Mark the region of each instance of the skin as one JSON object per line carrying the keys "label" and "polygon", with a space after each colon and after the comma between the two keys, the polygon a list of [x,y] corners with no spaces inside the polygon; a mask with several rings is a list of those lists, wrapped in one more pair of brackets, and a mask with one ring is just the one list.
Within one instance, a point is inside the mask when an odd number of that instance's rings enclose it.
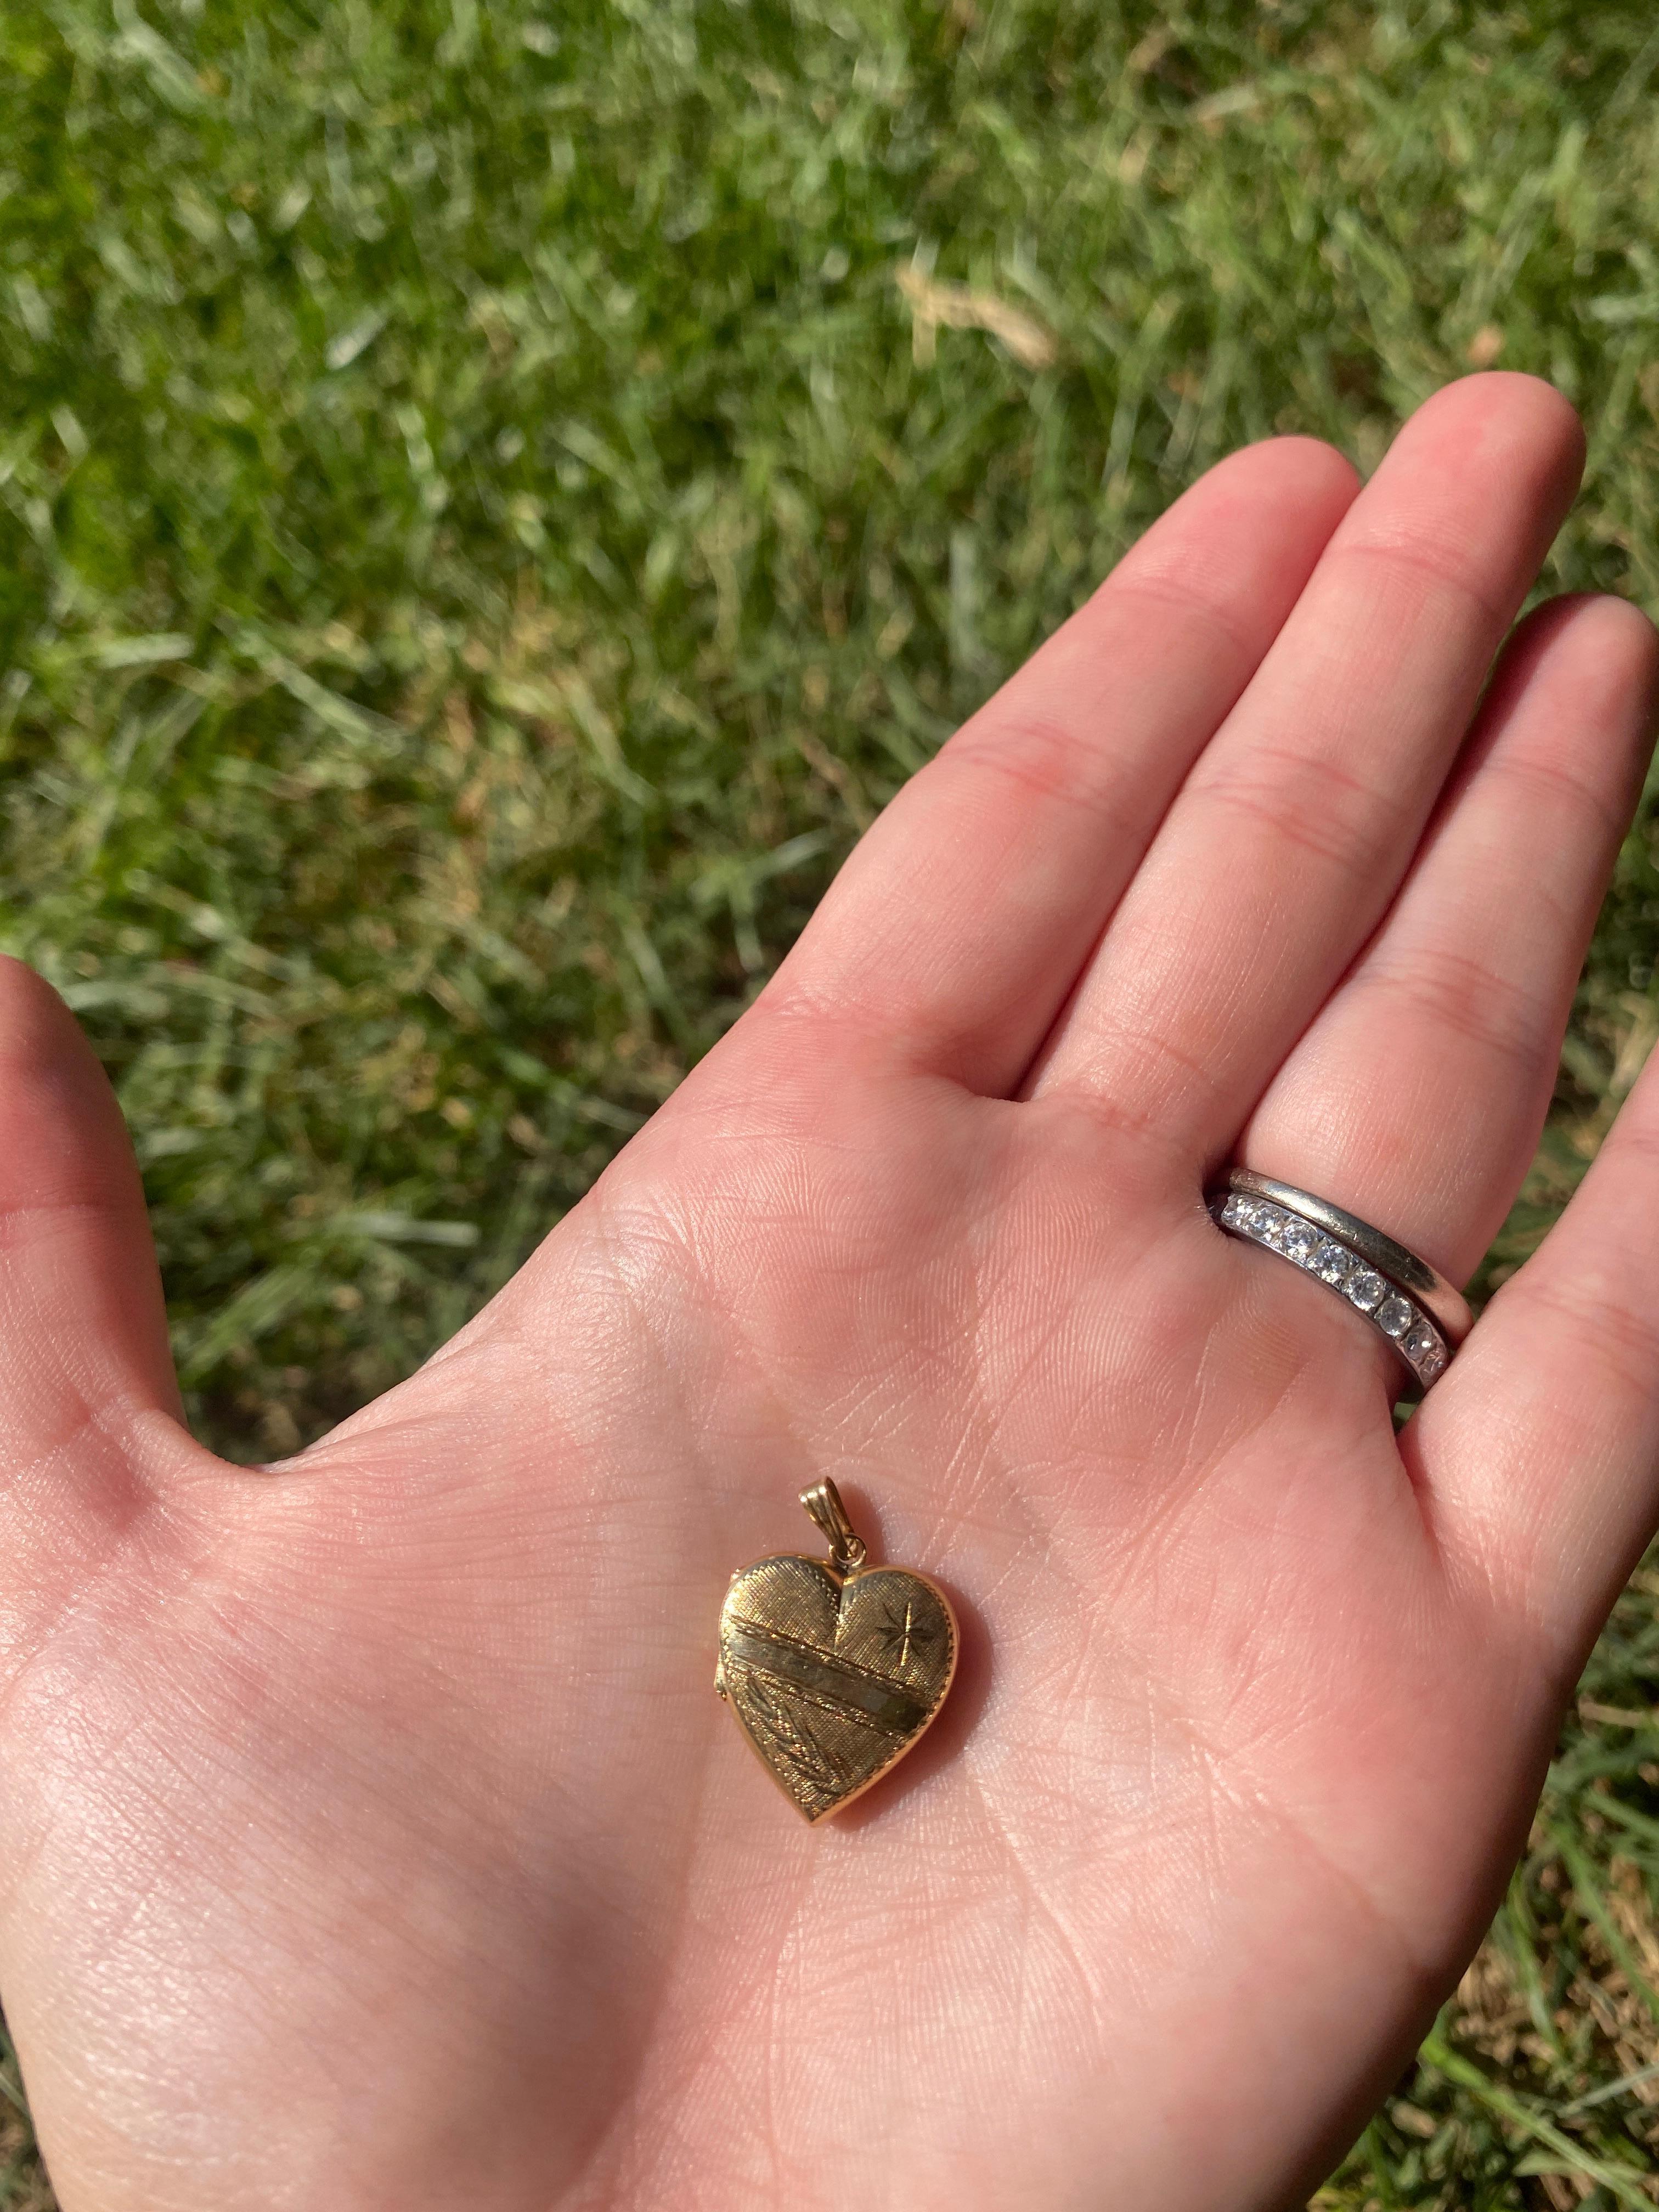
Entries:
{"label": "skin", "polygon": [[[1390,1354],[1326,1289],[1212,1227],[1200,1194],[1231,1157],[1327,1194],[1466,1279],[1514,1197],[1541,1124],[1575,977],[1650,747],[1656,643],[1641,616],[1605,599],[1549,605],[1499,648],[1575,489],[1583,444],[1567,404],[1530,379],[1489,374],[1431,399],[1364,488],[1330,448],[1284,439],[1234,455],[1199,483],[874,825],[769,988],[498,1299],[416,1376],[292,1462],[260,1473],[217,1463],[180,1426],[138,1182],[116,1107],[66,1012],[27,969],[0,975],[0,1982],[65,2212],[630,2212],[1272,2208],[1297,2203],[1361,2124],[1472,1952],[1519,1846],[1568,1688],[1659,1510],[1659,1079],[1642,1078],[1569,1212],[1397,1437]],[[817,1548],[794,1493],[828,1474],[882,1556],[934,1575],[963,1620],[963,1662],[949,1706],[915,1756],[841,1820],[809,1830],[772,1786],[711,1689],[714,1623],[730,1571],[767,1551]]]}

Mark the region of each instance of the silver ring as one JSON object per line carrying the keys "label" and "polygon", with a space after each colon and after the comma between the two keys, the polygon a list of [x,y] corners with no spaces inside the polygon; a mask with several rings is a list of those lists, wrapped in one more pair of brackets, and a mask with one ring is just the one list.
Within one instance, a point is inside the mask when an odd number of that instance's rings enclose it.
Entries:
{"label": "silver ring", "polygon": [[1327,1285],[1386,1337],[1425,1391],[1437,1379],[1473,1323],[1470,1310],[1460,1293],[1427,1263],[1377,1229],[1312,1194],[1240,1168],[1228,1174],[1226,1188],[1212,1198],[1211,1212],[1224,1230],[1283,1255]]}
{"label": "silver ring", "polygon": [[1462,1342],[1474,1323],[1471,1310],[1461,1293],[1425,1261],[1378,1230],[1341,1208],[1302,1189],[1243,1169],[1234,1168],[1228,1176],[1229,1190],[1267,1201],[1296,1212],[1359,1253],[1375,1269],[1426,1308],[1453,1346]]}

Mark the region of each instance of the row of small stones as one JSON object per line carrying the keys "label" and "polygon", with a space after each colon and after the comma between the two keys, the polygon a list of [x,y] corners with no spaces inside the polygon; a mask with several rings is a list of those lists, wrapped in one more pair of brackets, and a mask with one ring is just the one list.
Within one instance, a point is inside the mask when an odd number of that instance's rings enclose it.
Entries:
{"label": "row of small stones", "polygon": [[1284,1208],[1236,1193],[1229,1194],[1221,1208],[1221,1220],[1233,1230],[1279,1253],[1337,1290],[1395,1341],[1425,1384],[1433,1380],[1447,1364],[1448,1353],[1442,1335],[1421,1311],[1348,1248]]}

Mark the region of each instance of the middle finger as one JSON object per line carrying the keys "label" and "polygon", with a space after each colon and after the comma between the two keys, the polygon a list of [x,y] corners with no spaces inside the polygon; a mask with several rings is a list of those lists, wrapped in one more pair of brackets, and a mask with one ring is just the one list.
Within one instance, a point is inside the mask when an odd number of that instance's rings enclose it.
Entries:
{"label": "middle finger", "polygon": [[1070,1090],[1105,1094],[1176,1147],[1212,1159],[1230,1145],[1276,1069],[1372,930],[1401,878],[1469,721],[1492,660],[1571,501],[1582,464],[1583,436],[1571,407],[1550,387],[1531,378],[1493,374],[1446,388],[1413,416],[1333,538],[1299,602],[1243,696],[1187,779],[1025,1088],[1039,1094]]}

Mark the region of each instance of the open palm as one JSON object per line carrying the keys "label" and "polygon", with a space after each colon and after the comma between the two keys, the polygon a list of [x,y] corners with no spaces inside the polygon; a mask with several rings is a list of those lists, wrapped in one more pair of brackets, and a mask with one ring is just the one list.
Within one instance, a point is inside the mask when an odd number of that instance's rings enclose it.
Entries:
{"label": "open palm", "polygon": [[[6,974],[0,1114],[0,1462],[3,1493],[0,1982],[67,2212],[791,2208],[1263,2208],[1294,2202],[1377,2099],[1474,1946],[1524,1828],[1566,1689],[1659,1508],[1659,1087],[1641,1085],[1569,1215],[1398,1437],[1381,1340],[1316,1283],[1214,1229],[1202,1193],[1234,1157],[1348,1205],[1463,1279],[1510,1204],[1536,1136],[1585,939],[1642,775],[1656,654],[1645,622],[1609,600],[1547,607],[1497,651],[1574,489],[1578,428],[1547,386],[1498,375],[1451,386],[1416,416],[1364,493],[1329,448],[1277,440],[1212,471],[882,817],[768,991],[495,1304],[411,1381],[287,1466],[252,1474],[213,1462],[179,1428],[146,1231],[119,1119],[66,1013],[26,970]],[[807,1539],[794,1493],[832,1475],[883,1554],[939,1578],[964,1623],[958,1687],[923,1748],[843,1820],[809,1830],[769,1784],[711,1690],[715,1616],[732,1568]]]}

